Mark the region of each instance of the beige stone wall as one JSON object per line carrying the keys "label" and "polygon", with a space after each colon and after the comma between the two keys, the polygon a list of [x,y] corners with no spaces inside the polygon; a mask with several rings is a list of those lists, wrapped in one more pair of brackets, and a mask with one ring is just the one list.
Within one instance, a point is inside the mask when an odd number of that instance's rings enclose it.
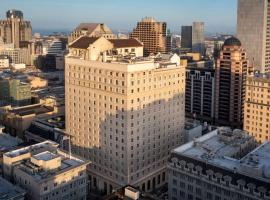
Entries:
{"label": "beige stone wall", "polygon": [[244,130],[248,131],[251,135],[255,137],[256,141],[263,143],[264,142],[270,139],[270,80],[266,78],[259,78],[249,77],[247,81],[247,87],[245,103],[244,112]]}
{"label": "beige stone wall", "polygon": [[92,161],[88,170],[93,176],[98,177],[97,184],[103,188],[103,181],[114,186],[130,184],[136,185],[141,187],[149,177],[157,176],[158,172],[163,172],[165,167],[170,150],[184,142],[183,123],[184,125],[184,106],[185,68],[180,66],[175,66],[157,69],[157,65],[152,62],[145,62],[134,64],[106,63],[68,58],[66,58],[65,82],[66,106],[66,127],[67,133],[71,135],[72,141],[72,149],[74,153]]}

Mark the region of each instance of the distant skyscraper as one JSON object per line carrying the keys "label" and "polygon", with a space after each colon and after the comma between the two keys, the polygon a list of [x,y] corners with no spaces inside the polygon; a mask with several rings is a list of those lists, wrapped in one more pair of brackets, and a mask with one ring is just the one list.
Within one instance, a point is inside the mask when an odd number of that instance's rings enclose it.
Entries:
{"label": "distant skyscraper", "polygon": [[248,72],[248,64],[245,50],[241,46],[241,42],[236,38],[233,37],[226,40],[224,44],[220,53],[219,59],[217,60],[216,75],[216,96],[215,100],[216,104],[215,109],[215,118],[217,124],[235,127],[241,127],[243,120],[243,115],[245,92],[246,79]]}
{"label": "distant skyscraper", "polygon": [[192,49],[192,26],[182,26],[181,31],[181,47],[184,48]]}
{"label": "distant skyscraper", "polygon": [[165,22],[157,22],[154,18],[150,17],[148,17],[137,23],[137,26],[130,35],[131,38],[135,38],[141,41],[144,45],[144,55],[147,56],[152,53],[156,54],[157,53],[164,53],[172,51],[170,50],[172,49],[167,49],[168,44],[167,43],[167,26]]}
{"label": "distant skyscraper", "polygon": [[268,73],[267,75],[261,74],[252,75],[247,78],[247,89],[245,102],[244,117],[244,130],[248,131],[252,136],[254,136],[257,141],[262,143],[270,139],[270,124],[269,126],[270,118],[270,76]]}
{"label": "distant skyscraper", "polygon": [[186,48],[192,50],[192,52],[197,53],[201,53],[199,54],[203,55],[205,54],[204,35],[204,23],[202,22],[193,22],[193,26],[182,26],[181,31],[181,46],[182,48]]}
{"label": "distant skyscraper", "polygon": [[249,61],[249,65],[262,72],[263,73],[270,72],[270,35],[269,31],[270,27],[270,19],[269,21],[270,13],[270,4],[269,0],[238,0],[238,9],[237,32],[237,36],[240,40],[243,46],[246,50]]}
{"label": "distant skyscraper", "polygon": [[32,36],[32,30],[31,23],[28,21],[24,21],[22,12],[17,10],[8,10],[6,14],[7,19],[5,20],[1,20],[0,23],[0,39],[2,36],[4,43],[14,43],[15,48],[21,47],[20,46],[20,42],[23,41],[27,41],[31,40]]}
{"label": "distant skyscraper", "polygon": [[193,22],[192,31],[192,52],[197,53],[201,53],[199,54],[203,55],[205,54],[204,37],[204,22]]}

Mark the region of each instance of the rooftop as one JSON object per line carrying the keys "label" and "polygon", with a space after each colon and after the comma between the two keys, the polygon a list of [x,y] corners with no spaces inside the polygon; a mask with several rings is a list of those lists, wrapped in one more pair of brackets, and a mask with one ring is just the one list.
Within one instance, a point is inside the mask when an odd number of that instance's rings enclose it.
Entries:
{"label": "rooftop", "polygon": [[[44,181],[44,179],[53,177],[59,174],[66,172],[67,170],[71,170],[77,167],[88,164],[86,162],[76,157],[70,155],[58,149],[58,144],[54,142],[50,141],[47,141],[30,146],[9,152],[4,154],[4,160],[7,156],[11,159],[15,159],[12,165],[18,170],[24,171],[28,175],[33,177],[37,181]],[[25,155],[22,158],[21,155]]]}
{"label": "rooftop", "polygon": [[26,106],[12,109],[10,112],[15,114],[17,115],[24,116],[28,115],[35,114],[37,115],[46,113],[54,111],[52,110],[54,109],[46,106],[44,106],[40,104],[33,104],[35,105]]}
{"label": "rooftop", "polygon": [[231,37],[227,39],[226,39],[224,43],[224,46],[241,46],[241,44],[240,40],[235,37]]}
{"label": "rooftop", "polygon": [[190,130],[195,128],[202,125],[200,123],[199,121],[188,118],[186,118],[185,123],[185,130]]}
{"label": "rooftop", "polygon": [[92,44],[100,38],[96,37],[92,37],[84,36],[82,37],[81,37],[74,42],[68,47],[71,48],[75,48],[86,49]]}
{"label": "rooftop", "polygon": [[18,198],[23,196],[27,193],[24,190],[16,186],[15,186],[9,182],[4,179],[0,177],[0,200],[4,200],[15,199],[20,199],[22,198]]}
{"label": "rooftop", "polygon": [[207,163],[220,168],[260,180],[265,182],[270,183],[270,141],[265,143],[260,146],[256,148],[259,145],[253,141],[255,140],[246,132],[238,129],[232,131],[230,128],[222,127],[203,136],[191,142],[177,148],[173,150],[173,153]]}
{"label": "rooftop", "polygon": [[136,47],[143,47],[143,44],[139,41],[136,39],[109,39],[109,40],[112,44],[113,42],[114,48],[121,48]]}
{"label": "rooftop", "polygon": [[48,151],[45,151],[43,152],[35,155],[32,157],[38,160],[48,161],[56,158],[58,157],[60,157],[55,154]]}
{"label": "rooftop", "polygon": [[264,74],[258,73],[256,73],[247,77],[248,80],[251,80],[259,82],[270,83],[270,73]]}

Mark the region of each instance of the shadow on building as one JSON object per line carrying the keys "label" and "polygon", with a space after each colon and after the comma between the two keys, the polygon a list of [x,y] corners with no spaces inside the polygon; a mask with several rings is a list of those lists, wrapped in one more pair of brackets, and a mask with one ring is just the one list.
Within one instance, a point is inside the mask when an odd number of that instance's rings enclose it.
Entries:
{"label": "shadow on building", "polygon": [[[168,99],[163,99],[149,103],[143,103],[143,97],[134,100],[134,110],[123,110],[119,104],[109,103],[106,106],[95,100],[90,100],[88,108],[84,107],[87,114],[88,109],[96,108],[97,112],[92,114],[91,119],[88,123],[83,119],[79,119],[78,123],[75,122],[74,126],[82,126],[86,133],[71,133],[72,143],[72,153],[92,162],[88,167],[88,171],[91,191],[101,195],[110,194],[114,190],[127,185],[131,185],[144,192],[149,192],[164,185],[167,180],[166,167],[170,152],[174,148],[184,143],[184,94],[180,94]],[[75,108],[70,114],[76,116],[84,116],[79,110]],[[87,123],[95,124],[96,129],[89,131],[89,126]],[[79,138],[82,139],[81,145],[76,144]],[[99,109],[105,112],[105,116],[99,113]],[[117,111],[110,114],[110,109]],[[84,106],[76,104],[80,107]],[[99,134],[95,133],[97,130]]]}

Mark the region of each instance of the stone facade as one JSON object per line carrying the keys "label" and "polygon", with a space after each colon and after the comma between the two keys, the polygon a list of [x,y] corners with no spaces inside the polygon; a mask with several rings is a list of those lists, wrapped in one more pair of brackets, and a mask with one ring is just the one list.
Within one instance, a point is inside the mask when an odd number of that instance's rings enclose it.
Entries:
{"label": "stone facade", "polygon": [[253,75],[248,77],[247,80],[245,104],[244,113],[244,129],[249,132],[253,136],[254,136],[257,141],[262,143],[270,139],[270,128],[269,124],[270,120],[270,79],[269,75],[260,74],[258,75]]}

